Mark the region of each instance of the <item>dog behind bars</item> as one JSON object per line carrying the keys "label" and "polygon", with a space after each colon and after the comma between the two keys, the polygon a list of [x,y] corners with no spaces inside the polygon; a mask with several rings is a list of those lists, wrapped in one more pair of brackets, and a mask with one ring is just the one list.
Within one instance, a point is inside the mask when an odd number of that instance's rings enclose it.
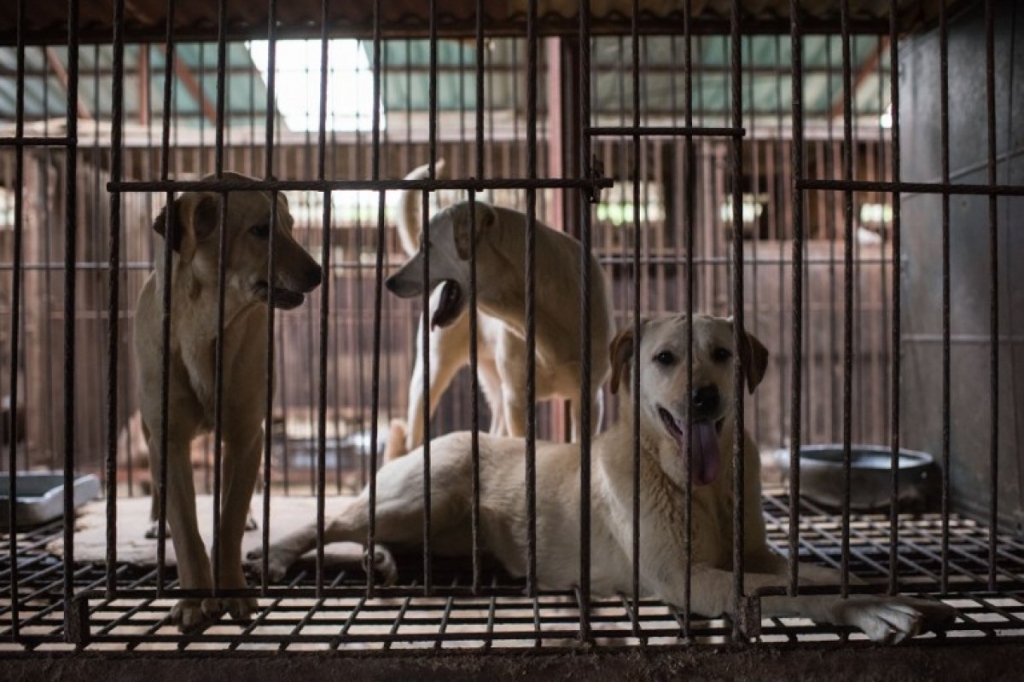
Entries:
{"label": "dog behind bars", "polygon": [[[468,202],[461,202],[437,212],[430,220],[430,239],[422,253],[418,245],[420,239],[419,192],[399,192],[398,233],[409,260],[386,281],[389,291],[405,299],[423,295],[424,252],[429,262],[431,293],[428,310],[422,313],[416,335],[416,359],[410,382],[404,451],[422,445],[424,399],[432,415],[441,397],[458,371],[470,362],[469,302],[470,278],[470,241],[476,241],[478,315],[477,319],[478,369],[480,384],[492,413],[491,435],[525,436],[528,409],[527,392],[526,308],[527,286],[524,270],[528,216],[520,212],[477,201],[473,225]],[[582,301],[580,287],[582,250],[579,241],[538,221],[535,225],[535,281],[536,397],[539,401],[559,396],[571,400],[575,435],[581,422],[580,377],[583,369],[580,355],[581,339],[578,322]],[[600,427],[603,411],[602,387],[609,370],[604,352],[613,332],[612,314],[603,273],[597,259],[589,255],[592,366],[590,397],[592,433]],[[388,460],[398,451],[394,439],[401,434],[393,427],[388,446]],[[405,179],[427,178],[428,165],[409,172]],[[424,349],[422,333],[424,324],[430,324],[429,345]],[[429,358],[430,377],[424,387],[424,357]],[[438,172],[444,168],[443,160],[437,161]]]}
{"label": "dog behind bars", "polygon": [[[170,286],[170,371],[167,424],[167,514],[182,590],[238,589],[247,587],[241,564],[241,542],[262,449],[264,415],[268,386],[265,380],[268,303],[279,309],[296,308],[321,281],[321,268],[291,236],[292,221],[284,194],[277,194],[276,222],[272,222],[272,194],[260,191],[237,191],[224,194],[226,243],[224,302],[222,407],[223,475],[217,577],[212,574],[211,563],[198,529],[190,448],[193,438],[214,428],[216,367],[215,345],[218,332],[219,194],[211,192],[187,192],[175,200],[172,211],[166,206],[154,222],[154,230],[165,239],[157,241],[156,269],[143,285],[135,314],[135,352],[139,373],[139,397],[144,431],[149,447],[152,479],[159,482],[163,399],[161,394],[163,289],[165,280],[163,248],[172,247]],[[254,598],[183,598],[173,607],[172,618],[184,632],[201,628],[227,611],[235,620],[247,620],[255,606]],[[268,242],[272,238],[275,260],[274,281],[268,281]],[[233,173],[224,173],[228,179],[249,179]]]}
{"label": "dog behind bars", "polygon": [[[734,433],[733,353],[740,353],[747,385],[752,393],[766,372],[768,353],[761,343],[748,333],[734,350],[732,320],[695,315],[692,326],[693,350],[689,348],[689,323],[686,315],[671,315],[644,322],[638,339],[630,328],[618,334],[611,345],[612,390],[632,391],[635,349],[639,358],[639,413],[634,415],[629,395],[624,396],[619,422],[593,442],[591,472],[591,581],[595,596],[632,592],[634,420],[639,420],[640,593],[709,617],[733,613],[733,442],[742,438],[744,515],[743,578],[746,592],[787,585],[787,562],[768,548],[760,503],[759,453],[749,435]],[[568,590],[580,582],[580,447],[575,444],[538,444],[536,456],[537,577],[542,588]],[[513,575],[526,575],[528,541],[524,441],[480,435],[480,542]],[[859,627],[874,641],[897,642],[924,630],[943,627],[955,617],[952,609],[942,603],[901,597],[804,595],[796,597],[768,596],[760,600],[764,616],[799,616],[823,623]],[[430,475],[433,549],[438,553],[468,557],[472,548],[471,521],[473,474],[470,433],[456,433],[433,440]],[[372,564],[392,582],[397,576],[388,547],[417,552],[422,547],[423,485],[422,449],[382,467],[377,478],[376,538],[380,541]],[[326,522],[325,541],[364,542],[367,536],[368,500],[366,491],[350,501],[346,512]],[[272,579],[279,579],[293,562],[316,545],[316,528],[312,524],[269,546],[268,564]],[[839,574],[829,568],[800,564],[800,579],[804,584],[839,584]],[[684,567],[688,542],[692,553],[692,588],[687,596]],[[692,486],[692,531],[688,536],[685,509],[688,486]],[[687,365],[692,354],[693,385],[687,383]],[[687,442],[692,442],[692,464],[687,466]]]}

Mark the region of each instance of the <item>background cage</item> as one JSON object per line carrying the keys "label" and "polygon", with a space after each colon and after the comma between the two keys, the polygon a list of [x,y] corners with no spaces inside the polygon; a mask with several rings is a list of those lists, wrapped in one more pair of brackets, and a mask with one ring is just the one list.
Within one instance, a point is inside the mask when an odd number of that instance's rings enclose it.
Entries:
{"label": "background cage", "polygon": [[[107,495],[139,496],[148,490],[136,435],[129,316],[152,259],[151,220],[167,196],[143,184],[157,179],[165,155],[173,181],[196,179],[217,165],[261,176],[270,149],[274,179],[304,185],[292,194],[300,240],[317,256],[323,243],[322,189],[333,189],[327,382],[327,494],[355,492],[368,477],[370,432],[403,413],[418,303],[383,298],[380,406],[370,404],[374,260],[380,228],[389,269],[404,259],[389,219],[380,227],[374,180],[397,179],[432,156],[446,159],[451,177],[469,183],[479,153],[492,186],[478,196],[525,210],[532,143],[538,179],[592,182],[586,170],[599,165],[615,185],[601,190],[589,220],[593,251],[606,268],[618,325],[630,324],[635,307],[646,313],[685,308],[688,263],[692,264],[696,310],[731,312],[737,261],[743,270],[745,325],[773,350],[772,371],[747,408],[746,422],[764,451],[845,439],[924,448],[946,463],[941,505],[929,515],[857,516],[848,528],[829,511],[804,506],[797,533],[783,488],[765,498],[773,546],[837,566],[846,535],[857,574],[952,599],[963,611],[955,633],[986,641],[1019,636],[1022,546],[1015,538],[1022,504],[1018,298],[1014,209],[1022,193],[1012,85],[1021,75],[1014,3],[858,3],[803,3],[799,20],[791,23],[788,3],[731,3],[699,3],[692,11],[641,2],[635,24],[630,3],[607,3],[583,29],[573,8],[539,2],[537,23],[528,20],[529,3],[494,4],[475,25],[475,3],[270,4],[278,23],[268,30],[268,7],[232,2],[213,8],[176,4],[174,28],[168,31],[164,3],[80,6],[71,0],[72,31],[65,6],[25,9],[0,19],[0,123],[0,339],[7,415],[5,459],[12,469],[72,469],[101,475]],[[405,592],[366,599],[362,575],[332,573],[327,602],[307,571],[291,576],[292,590],[264,592],[259,617],[247,631],[225,624],[195,638],[176,635],[162,622],[168,603],[149,568],[60,563],[45,552],[61,525],[8,537],[0,577],[10,588],[0,616],[5,649],[219,647],[554,647],[580,636],[580,595],[514,596],[523,589],[498,571],[485,574],[491,590],[469,596],[464,565],[437,565],[435,596],[424,596],[412,572]],[[317,470],[318,291],[299,312],[279,316],[271,496],[315,493]],[[290,117],[280,94],[268,116],[264,40],[279,41],[278,81],[320,80],[320,38],[332,37],[330,79],[343,78],[355,107],[331,112],[322,134],[315,113],[319,93]],[[636,644],[680,644],[684,619],[665,605],[622,601],[590,606],[594,637]],[[583,221],[578,189],[537,188],[537,218],[580,237]],[[433,434],[470,426],[469,379],[463,371],[434,421]],[[775,621],[762,627],[762,642],[828,638],[846,645],[845,633]],[[694,146],[694,249],[685,253],[687,142]],[[538,409],[540,437],[564,438],[566,413],[557,404]],[[287,38],[309,39],[314,59],[291,71],[279,58]],[[728,623],[686,625],[687,643],[729,636]],[[581,51],[589,56],[590,120],[580,118]],[[193,452],[201,489],[212,489],[210,448]],[[435,206],[465,197],[458,181],[431,193]],[[372,131],[374,75],[381,89],[379,147]],[[743,167],[729,165],[738,111]],[[117,281],[117,338],[110,342],[111,281]],[[320,137],[325,142],[326,184],[316,182]],[[111,226],[120,232],[116,269],[111,269]],[[687,50],[692,50],[693,96],[686,98]],[[598,162],[581,169],[583,139]],[[741,262],[734,253],[734,225],[742,225]],[[482,111],[484,149],[477,150],[477,111]],[[477,67],[482,68],[484,100],[477,102]],[[639,236],[642,268],[634,268],[633,248]],[[170,148],[160,143],[163,124],[169,123]]]}

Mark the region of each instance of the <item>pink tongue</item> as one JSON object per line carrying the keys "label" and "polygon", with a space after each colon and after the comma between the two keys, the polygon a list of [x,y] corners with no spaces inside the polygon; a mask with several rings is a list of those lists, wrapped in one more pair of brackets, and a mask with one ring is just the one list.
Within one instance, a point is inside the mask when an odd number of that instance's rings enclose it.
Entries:
{"label": "pink tongue", "polygon": [[693,464],[692,477],[694,485],[705,485],[711,483],[717,475],[720,465],[720,457],[717,433],[713,423],[708,421],[702,421],[693,424]]}

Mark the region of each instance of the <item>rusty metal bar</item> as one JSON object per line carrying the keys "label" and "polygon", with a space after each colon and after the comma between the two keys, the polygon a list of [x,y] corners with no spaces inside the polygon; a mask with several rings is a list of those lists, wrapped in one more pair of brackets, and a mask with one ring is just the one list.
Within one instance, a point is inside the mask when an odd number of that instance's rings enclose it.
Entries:
{"label": "rusty metal bar", "polygon": [[837,190],[853,192],[871,192],[915,194],[985,195],[990,196],[1024,196],[1024,186],[992,183],[984,184],[933,182],[902,182],[878,181],[809,179],[801,181],[798,188],[806,190]]}
{"label": "rusty metal bar", "polygon": [[804,174],[803,121],[803,51],[802,12],[798,0],[790,0],[791,35],[792,97],[792,199],[793,221],[792,268],[792,329],[790,418],[789,505],[788,570],[789,577],[788,594],[796,597],[799,583],[800,457],[802,438],[802,395],[803,319],[804,307],[803,303],[804,215],[803,192],[797,187]]}
{"label": "rusty metal bar", "polygon": [[[220,561],[222,480],[224,377],[224,332],[226,321],[226,276],[228,259],[227,240],[227,215],[229,199],[227,194],[219,194],[218,199],[218,272],[217,303],[217,334],[215,344],[215,371],[213,439],[213,529],[210,553],[211,557],[213,584],[213,595],[218,595],[220,590]],[[218,181],[223,177],[224,165],[224,141],[226,94],[226,80],[224,71],[227,60],[225,35],[226,19],[226,0],[219,0],[218,5],[217,73],[216,80],[216,114],[214,157],[214,176]]]}
{"label": "rusty metal bar", "polygon": [[[996,194],[989,194],[988,211],[989,233],[990,299],[989,309],[991,342],[989,362],[990,387],[989,502],[989,589],[996,590],[998,510],[999,437],[999,317],[998,221]],[[997,173],[995,55],[995,8],[992,0],[984,0],[986,41],[986,98],[987,120],[987,180],[990,187],[995,186]]]}
{"label": "rusty metal bar", "polygon": [[[591,584],[590,563],[591,541],[591,510],[588,502],[591,498],[591,409],[589,400],[581,399],[581,418],[578,430],[580,441],[580,557],[579,598],[580,622],[579,639],[588,641],[592,638],[589,607]],[[589,260],[591,245],[592,212],[589,204],[593,197],[587,192],[580,192],[581,212],[581,279],[580,283],[581,301],[580,319],[581,347],[580,396],[591,395],[591,312],[589,299],[591,289]],[[579,8],[579,107],[582,126],[588,126],[591,120],[591,51],[590,0],[581,0]],[[588,181],[592,179],[591,143],[588,136],[582,133],[579,138],[581,180]]]}
{"label": "rusty metal bar", "polygon": [[[843,195],[844,233],[844,326],[843,381],[843,419],[842,448],[843,472],[842,495],[842,547],[841,592],[844,597],[849,594],[849,579],[851,500],[851,470],[852,456],[851,441],[853,346],[853,271],[854,267],[853,256],[854,247],[853,232],[853,204],[852,189],[846,188]],[[843,181],[848,185],[853,179],[851,54],[849,16],[849,0],[841,0],[843,92]]]}
{"label": "rusty metal bar", "polygon": [[[270,520],[270,507],[272,476],[273,413],[274,393],[275,363],[275,335],[276,317],[273,305],[268,305],[266,344],[267,351],[264,380],[267,387],[264,424],[263,461],[263,477],[260,584],[261,592],[265,594],[268,588]],[[274,129],[276,109],[276,28],[277,0],[268,0],[268,62],[266,84],[267,89],[264,155],[264,177],[273,178],[274,158]],[[270,238],[267,245],[268,259],[267,272],[268,282],[273,282],[276,264],[275,240]],[[278,192],[271,192],[271,206],[270,225],[276,227],[278,219]]]}
{"label": "rusty metal bar", "polygon": [[[742,207],[743,148],[741,137],[732,137],[730,149],[730,171],[732,179],[733,279],[732,285],[734,358],[733,363],[734,419],[733,456],[733,536],[732,540],[733,602],[732,635],[734,640],[742,639],[741,625],[744,597],[744,485],[745,464],[744,459],[745,440],[744,433],[744,379],[745,361],[740,350],[746,343],[744,321],[744,270]],[[732,127],[742,128],[742,88],[740,24],[739,0],[732,0],[730,7],[730,51],[731,77],[730,112]]]}
{"label": "rusty metal bar", "polygon": [[[479,592],[481,585],[480,497],[479,401],[477,288],[478,284],[477,259],[477,243],[473,238],[470,242],[470,289],[469,316],[472,432],[471,441],[472,473],[472,496],[471,519],[472,541],[472,563],[473,567],[472,584],[474,594]],[[485,175],[484,156],[484,61],[483,0],[476,0],[476,22],[475,45],[476,49],[475,82],[475,177],[480,178]],[[468,195],[471,223],[476,225],[476,192],[470,191]]]}
{"label": "rusty metal bar", "polygon": [[[889,561],[890,565],[889,594],[896,594],[899,589],[898,563],[899,541],[899,508],[898,503],[899,481],[901,353],[901,198],[898,192],[891,195],[892,209],[892,281],[891,338],[890,355],[892,363],[890,385],[890,436],[891,440],[890,505],[890,544]],[[892,175],[893,181],[898,184],[901,179],[900,145],[898,22],[896,0],[889,0],[890,24],[889,41],[891,74],[890,81],[891,115]]]}
{"label": "rusty metal bar", "polygon": [[[942,449],[941,453],[942,471],[941,509],[942,523],[941,548],[941,593],[946,594],[949,588],[950,514],[951,369],[951,285],[950,262],[950,194],[942,193]],[[947,11],[944,3],[939,3],[940,81],[940,120],[942,183],[948,184],[950,179],[949,141],[949,44]]]}
{"label": "rusty metal bar", "polygon": [[[689,350],[687,358],[686,387],[693,387],[693,318],[695,302],[694,246],[694,229],[696,222],[696,205],[697,161],[693,135],[687,134],[684,140],[685,176],[684,180],[686,271],[687,346]],[[693,533],[693,477],[688,473],[686,484],[684,535],[685,552],[684,571],[684,594],[682,632],[687,641],[691,638],[692,569],[693,555],[692,541]],[[684,120],[686,128],[693,128],[693,82],[692,9],[689,3],[684,3],[683,10],[684,34]],[[687,437],[685,453],[687,472],[693,471],[693,410],[687,410]]]}
{"label": "rusty metal bar", "polygon": [[[525,458],[527,529],[527,593],[534,598],[537,594],[536,444],[537,437],[536,400],[536,245],[536,189],[532,188],[526,190],[525,305],[526,402],[527,406]],[[529,0],[527,18],[527,173],[529,180],[537,180],[537,89],[538,65],[537,0]]]}
{"label": "rusty metal bar", "polygon": [[[324,536],[326,479],[327,381],[329,330],[328,326],[331,282],[331,195],[331,191],[325,191],[322,196],[323,205],[321,247],[321,266],[324,274],[320,294],[319,328],[318,409],[317,417],[318,427],[316,474],[316,532],[317,536],[316,559],[316,588],[321,597],[324,589],[324,562],[325,540]],[[328,0],[321,0],[320,71],[319,85],[320,89],[317,158],[317,178],[323,180],[326,176],[326,150],[327,140],[326,127],[329,65],[328,10]]]}
{"label": "rusty metal bar", "polygon": [[[11,636],[17,641],[20,627],[17,504],[17,470],[18,358],[22,272],[22,248],[24,220],[23,212],[24,146],[19,146],[15,148],[14,201],[14,228],[12,293],[11,304],[11,338],[10,413],[8,425],[10,440],[8,475],[8,504],[10,580]],[[17,0],[16,11],[17,40],[16,51],[17,71],[15,113],[15,139],[20,139],[24,131],[25,107],[25,37],[24,33],[25,11],[25,0]]]}
{"label": "rusty metal bar", "polygon": [[[169,239],[165,237],[163,251],[161,346],[161,415],[159,451],[159,476],[154,488],[158,497],[157,558],[157,596],[162,597],[165,591],[166,575],[167,507],[167,478],[168,468],[167,459],[169,420],[170,347],[172,250]],[[169,177],[170,151],[170,133],[172,109],[173,80],[172,76],[175,60],[173,28],[174,24],[174,0],[167,0],[167,32],[165,40],[165,59],[161,143],[161,161],[160,180],[167,181]],[[176,215],[173,190],[166,190],[166,225],[176,226]]]}
{"label": "rusty metal bar", "polygon": [[[64,414],[63,465],[64,491],[74,490],[75,468],[75,402],[76,277],[75,259],[78,239],[77,218],[77,154],[79,62],[79,0],[68,0],[68,49],[66,125],[69,141],[65,155],[65,244],[64,277],[63,410]],[[73,600],[74,595],[73,574],[74,552],[74,496],[66,493],[63,500],[64,522],[64,578],[63,593],[65,623],[71,623],[75,614]],[[67,640],[72,641],[69,629],[64,635]]]}
{"label": "rusty metal bar", "polygon": [[[106,535],[107,597],[114,598],[116,590],[115,570],[117,563],[117,512],[118,360],[120,289],[121,195],[115,192],[109,195],[109,254],[107,352],[107,444],[105,468],[106,496]],[[110,178],[120,180],[122,175],[122,134],[124,97],[123,84],[124,60],[124,0],[115,0],[113,23],[113,64],[111,134]],[[13,338],[16,345],[18,336],[15,331]],[[16,409],[16,401],[12,399],[12,409]],[[11,356],[17,358],[16,352]]]}
{"label": "rusty metal bar", "polygon": [[305,191],[321,192],[329,190],[419,190],[423,191],[452,190],[473,190],[479,192],[492,189],[579,189],[590,191],[611,187],[614,183],[611,179],[597,178],[540,178],[533,180],[518,178],[498,178],[440,179],[435,177],[421,180],[382,179],[378,181],[366,180],[248,180],[230,178],[217,182],[208,180],[124,181],[117,183],[107,183],[108,191],[134,192],[185,191]]}
{"label": "rusty metal bar", "polygon": [[[366,556],[375,557],[377,472],[378,466],[380,383],[382,328],[383,280],[386,219],[386,192],[380,191],[378,197],[376,254],[374,273],[373,340],[372,344],[370,446],[367,490],[368,494],[368,520]],[[372,150],[371,171],[374,182],[380,178],[380,159],[381,125],[380,112],[382,99],[381,66],[382,62],[381,13],[381,0],[373,0],[373,89]],[[366,573],[366,598],[373,598],[375,589],[375,572],[371,567]]]}
{"label": "rusty metal bar", "polygon": [[640,133],[640,51],[638,26],[640,9],[638,0],[631,0],[631,66],[632,88],[632,125],[634,129],[631,141],[632,167],[633,234],[632,271],[632,281],[633,313],[631,322],[633,330],[631,386],[632,434],[633,467],[632,472],[632,544],[631,548],[632,562],[632,598],[635,611],[639,611],[640,589],[640,488],[641,448],[640,425],[640,373],[641,317],[641,247],[642,239],[640,227]]}

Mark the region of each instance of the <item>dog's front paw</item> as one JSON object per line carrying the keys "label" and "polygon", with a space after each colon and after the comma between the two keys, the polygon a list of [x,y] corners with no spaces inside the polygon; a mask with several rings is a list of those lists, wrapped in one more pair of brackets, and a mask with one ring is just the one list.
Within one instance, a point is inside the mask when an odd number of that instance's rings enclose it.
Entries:
{"label": "dog's front paw", "polygon": [[839,601],[834,610],[835,622],[859,628],[874,642],[895,644],[926,631],[945,628],[955,620],[956,614],[952,608],[939,602],[899,597],[858,596]]}
{"label": "dog's front paw", "polygon": [[[267,577],[270,582],[277,582],[283,579],[290,567],[296,559],[290,555],[280,551],[275,551],[272,546],[268,549],[267,562]],[[255,548],[246,554],[246,565],[257,574],[263,574],[263,558],[264,554],[262,548]]]}
{"label": "dog's front paw", "polygon": [[246,623],[252,620],[252,616],[258,609],[258,604],[256,598],[247,598],[240,597],[236,598],[225,598],[221,600],[223,611],[227,612],[233,621],[241,623]]}
{"label": "dog's front paw", "polygon": [[190,598],[179,600],[172,609],[170,616],[172,622],[178,625],[179,630],[184,633],[195,633],[202,630],[220,618],[224,611],[224,606],[221,599],[205,598],[201,599]]}

